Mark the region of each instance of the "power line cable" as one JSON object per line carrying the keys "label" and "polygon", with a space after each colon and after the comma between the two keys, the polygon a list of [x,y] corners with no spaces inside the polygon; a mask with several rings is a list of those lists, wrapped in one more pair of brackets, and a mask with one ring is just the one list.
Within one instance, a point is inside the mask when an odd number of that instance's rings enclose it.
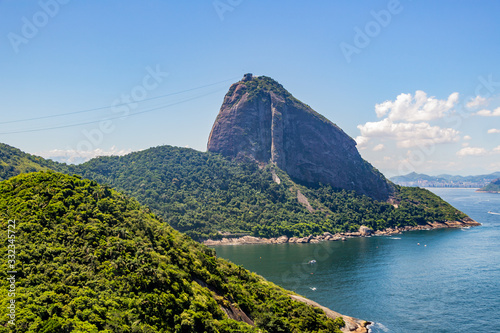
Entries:
{"label": "power line cable", "polygon": [[217,90],[195,97],[187,99],[174,103],[162,106],[129,114],[130,115],[123,115],[97,120],[72,124],[43,128],[36,129],[15,131],[9,132],[4,132],[0,133],[0,135],[13,134],[17,134],[34,132],[65,128],[98,123],[102,121],[115,120],[113,119],[125,118],[163,109],[169,107],[187,102],[204,97],[222,90],[223,89],[217,89]]}
{"label": "power line cable", "polygon": [[[114,105],[110,106],[107,106],[89,109],[58,114],[54,115],[50,115],[38,117],[15,120],[10,121],[0,122],[0,125],[37,120],[44,119],[59,117],[70,115],[83,113],[95,111],[109,108],[113,107],[117,107],[131,104],[129,103],[122,103]],[[142,102],[161,98],[175,95],[204,88],[212,86],[236,79],[237,78],[231,78],[225,80],[189,89],[173,93],[163,95],[149,98],[138,101],[134,102]],[[0,133],[1,135],[6,133]]]}

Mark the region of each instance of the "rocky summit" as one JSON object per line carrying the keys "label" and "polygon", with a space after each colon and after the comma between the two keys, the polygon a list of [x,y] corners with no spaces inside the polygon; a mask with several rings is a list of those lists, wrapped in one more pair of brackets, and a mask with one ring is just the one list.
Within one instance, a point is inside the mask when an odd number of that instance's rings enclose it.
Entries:
{"label": "rocky summit", "polygon": [[252,160],[262,166],[272,163],[289,174],[296,181],[310,185],[321,183],[363,194],[378,200],[387,200],[394,191],[394,185],[390,182],[375,168],[361,157],[356,147],[356,142],[340,128],[305,104],[295,98],[277,82],[269,77],[246,74],[242,80],[232,85],[226,95],[209,137],[208,151],[215,152],[236,160]]}

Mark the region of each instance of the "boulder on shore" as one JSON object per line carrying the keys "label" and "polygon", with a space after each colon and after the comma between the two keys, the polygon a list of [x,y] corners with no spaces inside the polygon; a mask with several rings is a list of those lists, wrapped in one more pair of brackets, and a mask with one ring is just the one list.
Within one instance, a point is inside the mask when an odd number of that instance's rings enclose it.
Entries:
{"label": "boulder on shore", "polygon": [[370,228],[365,226],[361,226],[359,229],[359,232],[361,236],[369,236],[373,234],[373,230]]}
{"label": "boulder on shore", "polygon": [[402,233],[407,231],[436,229],[445,228],[461,228],[475,226],[479,226],[479,223],[469,218],[458,221],[434,222],[429,222],[424,225],[410,226],[390,228],[375,231],[370,228],[362,225],[357,232],[352,232],[332,234],[328,232],[325,232],[321,235],[314,236],[310,235],[306,237],[288,237],[284,235],[276,238],[260,238],[247,235],[239,238],[223,238],[220,240],[213,240],[209,239],[202,243],[206,245],[232,245],[255,244],[273,244],[296,243],[318,243],[324,241],[336,241],[340,240],[344,241],[348,238],[355,237],[378,236],[388,236]]}

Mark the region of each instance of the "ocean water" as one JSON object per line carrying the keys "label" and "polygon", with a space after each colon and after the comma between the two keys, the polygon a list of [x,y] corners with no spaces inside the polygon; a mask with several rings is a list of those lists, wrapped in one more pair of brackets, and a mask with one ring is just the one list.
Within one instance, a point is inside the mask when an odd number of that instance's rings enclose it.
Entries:
{"label": "ocean water", "polygon": [[263,276],[267,279],[307,297],[340,313],[373,322],[371,332],[500,332],[500,194],[477,193],[472,189],[433,188],[432,191],[483,225],[467,229],[449,229],[408,232],[400,235],[350,239],[344,242],[325,242],[317,244],[215,246],[218,256],[225,258]]}

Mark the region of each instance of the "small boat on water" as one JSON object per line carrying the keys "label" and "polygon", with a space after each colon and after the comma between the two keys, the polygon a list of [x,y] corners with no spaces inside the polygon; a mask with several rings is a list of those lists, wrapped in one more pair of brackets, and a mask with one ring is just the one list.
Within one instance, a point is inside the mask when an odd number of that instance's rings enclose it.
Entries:
{"label": "small boat on water", "polygon": [[316,260],[312,259],[314,260],[310,260],[308,263],[308,264],[312,264],[316,263]]}

